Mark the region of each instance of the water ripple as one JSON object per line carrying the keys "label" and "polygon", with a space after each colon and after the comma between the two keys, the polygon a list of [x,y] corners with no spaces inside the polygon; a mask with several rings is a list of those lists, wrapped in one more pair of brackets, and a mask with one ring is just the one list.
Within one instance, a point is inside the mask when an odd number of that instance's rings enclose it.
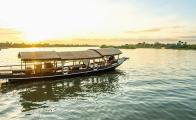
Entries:
{"label": "water ripple", "polygon": [[[131,59],[126,62],[115,71],[110,72],[103,74],[53,81],[43,81],[24,84],[5,84],[1,83],[0,88],[0,119],[4,120],[9,119],[18,119],[22,120],[29,119],[64,119],[95,119],[99,120],[103,119],[122,120],[126,119],[135,120],[183,120],[191,120],[196,119],[196,75],[195,77],[196,69],[195,61],[196,57],[196,51],[183,51],[148,49],[137,49],[135,50],[123,50],[124,53],[128,55]],[[7,55],[9,55],[7,62],[12,64],[15,60],[15,55],[19,51],[25,51],[28,49],[9,49],[0,55],[4,56],[0,61],[5,61]],[[45,50],[51,49],[60,51],[64,49],[54,48],[45,48]]]}

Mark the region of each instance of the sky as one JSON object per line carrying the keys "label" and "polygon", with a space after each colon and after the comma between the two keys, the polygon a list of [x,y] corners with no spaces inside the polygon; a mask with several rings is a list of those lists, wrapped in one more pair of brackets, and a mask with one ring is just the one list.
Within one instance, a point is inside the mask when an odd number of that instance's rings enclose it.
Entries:
{"label": "sky", "polygon": [[45,41],[56,43],[57,41],[74,43],[75,44],[83,43],[84,41],[95,44],[100,40],[105,41],[112,44],[112,42],[117,44],[122,41],[125,43],[136,40],[141,40],[145,41],[150,40],[154,41],[175,40],[188,40],[192,42],[196,41],[196,0],[0,0],[0,42],[10,41],[11,42],[29,42],[31,43]]}

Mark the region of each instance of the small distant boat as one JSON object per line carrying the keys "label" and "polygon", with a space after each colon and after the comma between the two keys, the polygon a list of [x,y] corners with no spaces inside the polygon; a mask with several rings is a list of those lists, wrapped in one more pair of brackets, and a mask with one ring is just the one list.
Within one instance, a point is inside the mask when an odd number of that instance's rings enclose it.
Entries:
{"label": "small distant boat", "polygon": [[[114,48],[103,48],[101,49],[91,49],[84,51],[67,51],[63,52],[49,51],[24,52],[19,52],[18,57],[18,58],[22,60],[20,65],[16,65],[0,66],[0,79],[6,79],[10,82],[28,81],[31,80],[52,79],[67,78],[81,75],[92,74],[105,71],[113,70],[120,65],[129,58],[125,57],[119,57],[121,56],[119,55],[123,53],[118,49]],[[5,69],[8,68],[10,69]]]}

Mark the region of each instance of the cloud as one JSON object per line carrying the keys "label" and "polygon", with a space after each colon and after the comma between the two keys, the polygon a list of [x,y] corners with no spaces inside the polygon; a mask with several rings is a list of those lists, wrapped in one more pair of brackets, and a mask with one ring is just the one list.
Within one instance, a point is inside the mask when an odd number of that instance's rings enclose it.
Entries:
{"label": "cloud", "polygon": [[153,29],[147,29],[140,32],[157,32],[162,30],[159,28],[155,28]]}
{"label": "cloud", "polygon": [[176,25],[174,26],[173,26],[170,28],[176,29],[180,29],[185,27],[186,26]]}
{"label": "cloud", "polygon": [[126,33],[148,33],[159,32],[163,30],[166,30],[171,29],[169,30],[173,29],[177,30],[175,29],[181,29],[185,27],[186,26],[179,25],[175,25],[173,26],[163,27],[155,28],[140,30],[132,30],[124,32]]}
{"label": "cloud", "polygon": [[17,35],[21,34],[21,32],[14,30],[16,29],[8,28],[0,28],[0,35]]}
{"label": "cloud", "polygon": [[189,35],[185,36],[181,36],[180,38],[191,39],[196,39],[196,35],[187,36]]}
{"label": "cloud", "polygon": [[133,30],[124,32],[127,33],[145,33],[158,32],[162,30],[159,28],[154,28],[152,29],[148,29],[135,31]]}
{"label": "cloud", "polygon": [[0,28],[0,42],[4,42],[8,41],[15,42],[21,42],[22,41],[21,36],[22,33],[21,32],[16,30],[12,28]]}
{"label": "cloud", "polygon": [[196,31],[190,31],[190,33],[196,34]]}

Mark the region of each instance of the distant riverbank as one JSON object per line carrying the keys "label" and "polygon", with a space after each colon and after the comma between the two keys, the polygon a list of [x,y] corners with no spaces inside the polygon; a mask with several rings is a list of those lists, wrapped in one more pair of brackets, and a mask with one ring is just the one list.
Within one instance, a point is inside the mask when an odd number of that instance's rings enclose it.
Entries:
{"label": "distant riverbank", "polygon": [[82,44],[83,45],[79,44],[54,44],[40,43],[33,44],[19,43],[15,43],[7,42],[5,43],[0,43],[0,49],[13,48],[25,48],[40,47],[99,47],[98,45],[94,45]]}
{"label": "distant riverbank", "polygon": [[196,50],[196,44],[189,44],[186,42],[178,41],[177,43],[169,44],[170,43],[165,44],[163,43],[159,43],[157,42],[152,44],[143,42],[143,43],[132,44],[128,44],[117,46],[108,45],[104,45],[100,46],[101,48],[116,47],[114,48],[125,49],[129,49],[144,48],[152,48],[159,49],[163,48],[168,49],[189,49]]}
{"label": "distant riverbank", "polygon": [[24,48],[41,47],[96,47],[105,48],[112,47],[122,49],[128,49],[145,48],[152,48],[159,49],[163,48],[168,49],[189,49],[196,50],[196,44],[189,44],[186,42],[179,41],[176,43],[168,43],[166,44],[157,42],[152,44],[144,42],[135,44],[128,44],[116,46],[112,45],[100,45],[102,46],[96,45],[80,44],[54,44],[40,43],[34,44],[18,43],[12,43],[8,42],[4,43],[0,43],[0,49],[13,48]]}

